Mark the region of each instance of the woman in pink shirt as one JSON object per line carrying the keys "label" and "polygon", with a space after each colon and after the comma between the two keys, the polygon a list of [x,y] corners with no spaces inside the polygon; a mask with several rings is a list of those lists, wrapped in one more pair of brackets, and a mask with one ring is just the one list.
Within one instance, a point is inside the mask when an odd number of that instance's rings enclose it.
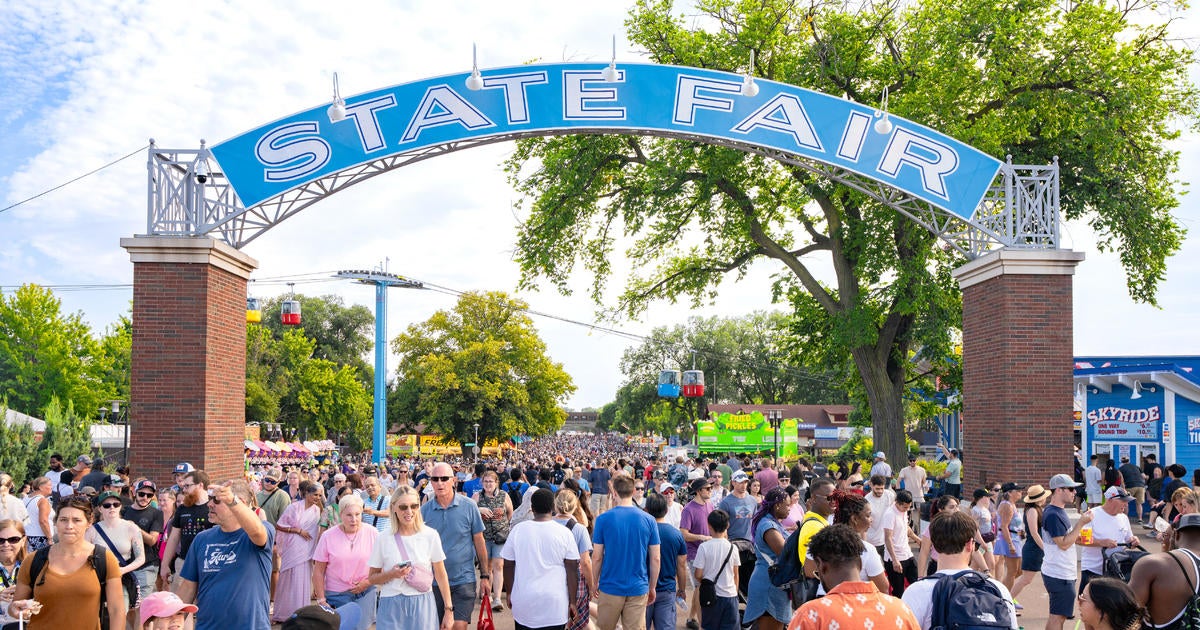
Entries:
{"label": "woman in pink shirt", "polygon": [[378,533],[374,527],[362,527],[363,500],[349,492],[339,500],[340,524],[327,530],[321,535],[313,555],[313,585],[318,604],[326,604],[336,609],[350,602],[357,602],[362,612],[357,630],[366,630],[375,623],[378,591],[367,579],[368,571],[368,559]]}

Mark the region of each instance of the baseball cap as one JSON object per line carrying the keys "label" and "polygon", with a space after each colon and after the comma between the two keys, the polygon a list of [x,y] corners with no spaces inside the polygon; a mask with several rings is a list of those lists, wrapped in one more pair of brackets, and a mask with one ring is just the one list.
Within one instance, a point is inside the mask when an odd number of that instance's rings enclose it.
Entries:
{"label": "baseball cap", "polygon": [[1107,500],[1131,500],[1133,497],[1124,488],[1116,486],[1111,486],[1104,494],[1104,498]]}
{"label": "baseball cap", "polygon": [[116,474],[109,475],[109,481],[108,485],[115,487],[125,487],[125,483],[124,479],[120,476]]}
{"label": "baseball cap", "polygon": [[316,605],[309,605],[296,610],[282,625],[282,630],[337,630],[341,624],[341,619],[336,611]]}
{"label": "baseball cap", "polygon": [[1083,484],[1075,482],[1068,474],[1056,474],[1050,479],[1049,486],[1050,491],[1062,488],[1075,488],[1080,486]]}
{"label": "baseball cap", "polygon": [[1175,527],[1176,531],[1180,531],[1187,528],[1193,528],[1200,527],[1200,514],[1192,513],[1194,514],[1187,514],[1180,516],[1178,523]]}
{"label": "baseball cap", "polygon": [[733,473],[731,480],[734,483],[740,483],[749,481],[749,476],[744,471],[740,471],[740,470]]}
{"label": "baseball cap", "polygon": [[170,617],[181,612],[186,613],[194,613],[198,610],[197,606],[185,603],[175,594],[167,591],[153,593],[141,599],[140,608],[140,621],[143,626],[154,617]]}
{"label": "baseball cap", "polygon": [[1006,494],[1015,490],[1024,490],[1020,485],[1013,482],[1008,482],[1003,484],[1001,488],[1001,493]]}
{"label": "baseball cap", "polygon": [[690,492],[694,494],[702,490],[711,486],[709,480],[705,478],[694,479],[690,484],[689,487]]}
{"label": "baseball cap", "polygon": [[874,453],[874,457],[877,459],[886,459],[886,454],[881,451]]}
{"label": "baseball cap", "polygon": [[189,463],[185,462],[181,462],[175,466],[174,470],[174,474],[186,474],[194,471],[196,469]]}
{"label": "baseball cap", "polygon": [[92,464],[92,460],[89,455],[84,454],[77,457],[77,463],[81,463],[89,466]]}
{"label": "baseball cap", "polygon": [[665,482],[659,487],[659,493],[674,492],[676,491],[673,485],[669,483]]}
{"label": "baseball cap", "polygon": [[156,491],[156,487],[153,481],[148,479],[144,479],[135,484],[135,492],[147,489],[154,491]]}

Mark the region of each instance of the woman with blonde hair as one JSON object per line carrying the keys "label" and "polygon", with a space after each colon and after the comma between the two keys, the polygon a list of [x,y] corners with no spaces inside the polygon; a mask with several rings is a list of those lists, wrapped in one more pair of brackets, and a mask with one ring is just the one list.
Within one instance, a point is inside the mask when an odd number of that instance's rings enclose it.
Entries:
{"label": "woman with blonde hair", "polygon": [[553,520],[567,526],[575,539],[579,554],[576,607],[570,612],[566,630],[581,630],[588,627],[589,622],[591,593],[597,593],[591,559],[592,541],[586,526],[574,516],[580,511],[580,502],[576,493],[568,488],[562,488],[555,495]]}
{"label": "woman with blonde hair", "polygon": [[380,594],[376,622],[376,630],[406,630],[413,628],[450,630],[454,623],[454,612],[451,605],[446,607],[444,617],[439,623],[432,587],[435,581],[445,602],[452,602],[444,561],[445,557],[438,531],[424,525],[420,512],[421,500],[416,489],[401,485],[391,496],[389,508],[390,518],[389,532],[377,536],[368,561],[370,583],[379,587]]}
{"label": "woman with blonde hair", "polygon": [[6,473],[0,473],[0,520],[13,520],[24,523],[28,519],[29,515],[22,500],[17,498],[12,494],[14,487],[12,477]]}
{"label": "woman with blonde hair", "polygon": [[10,519],[0,520],[0,608],[0,626],[19,621],[15,618],[7,615],[7,607],[13,600],[18,572],[26,556],[25,547],[25,531],[22,522]]}
{"label": "woman with blonde hair", "polygon": [[1179,516],[1200,512],[1200,498],[1191,488],[1182,487],[1175,490],[1170,497],[1170,502],[1175,512],[1169,527],[1165,531],[1155,534],[1162,544],[1162,551],[1167,552],[1175,549],[1175,526],[1179,523]]}

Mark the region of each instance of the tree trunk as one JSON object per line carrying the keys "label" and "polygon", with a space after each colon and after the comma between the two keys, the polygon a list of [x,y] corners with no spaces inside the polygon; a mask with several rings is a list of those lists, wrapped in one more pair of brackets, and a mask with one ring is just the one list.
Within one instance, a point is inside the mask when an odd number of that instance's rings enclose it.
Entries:
{"label": "tree trunk", "polygon": [[859,373],[863,381],[872,417],[874,450],[884,452],[895,471],[907,462],[907,450],[905,438],[905,422],[903,401],[904,379],[903,369],[893,365],[884,357],[880,357],[873,347],[859,347],[851,351]]}

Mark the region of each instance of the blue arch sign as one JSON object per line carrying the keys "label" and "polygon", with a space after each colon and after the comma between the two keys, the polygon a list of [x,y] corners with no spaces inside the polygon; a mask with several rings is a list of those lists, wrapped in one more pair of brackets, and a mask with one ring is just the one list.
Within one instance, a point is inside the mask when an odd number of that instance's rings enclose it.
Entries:
{"label": "blue arch sign", "polygon": [[741,75],[693,68],[645,64],[620,64],[616,82],[605,81],[603,64],[567,62],[492,69],[483,74],[481,90],[466,89],[467,73],[396,85],[346,99],[346,119],[331,123],[323,105],[256,128],[210,148],[243,205],[249,207],[314,180],[372,160],[454,142],[523,134],[607,131],[692,136],[776,150],[840,167],[906,192],[969,221],[1002,165],[1000,161],[952,138],[921,125],[894,116],[888,134],[874,130],[875,109],[818,92],[761,79],[755,96],[743,95]]}

